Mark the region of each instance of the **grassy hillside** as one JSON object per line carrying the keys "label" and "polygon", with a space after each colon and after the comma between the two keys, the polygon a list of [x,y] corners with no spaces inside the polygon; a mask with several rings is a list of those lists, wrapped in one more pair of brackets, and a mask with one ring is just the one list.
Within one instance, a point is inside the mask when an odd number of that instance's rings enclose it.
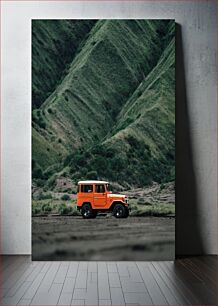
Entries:
{"label": "grassy hillside", "polygon": [[84,178],[92,171],[90,176],[104,178],[124,184],[143,186],[145,184],[149,184],[153,181],[162,182],[166,182],[174,179],[175,149],[175,73],[174,69],[175,57],[174,39],[172,39],[155,67],[141,83],[132,95],[128,100],[117,118],[117,122],[111,131],[100,144],[81,154],[78,161],[76,156],[72,156],[71,167],[71,171],[78,180],[82,175]]}
{"label": "grassy hillside", "polygon": [[72,60],[78,50],[79,47],[86,37],[95,23],[95,20],[87,20],[83,21],[79,20],[33,20],[32,23],[32,102],[33,108],[38,108],[51,93],[55,88],[58,82],[60,82],[68,65]]}
{"label": "grassy hillside", "polygon": [[132,185],[140,186],[148,184],[154,180],[160,182],[172,180],[174,176],[174,113],[175,109],[174,72],[175,56],[174,47],[174,22],[151,20],[99,20],[93,27],[66,71],[63,79],[38,110],[33,110],[33,177],[39,180],[41,171],[41,178],[50,182],[54,177],[62,175],[67,176],[75,180],[83,178],[104,178],[115,181],[127,186]]}

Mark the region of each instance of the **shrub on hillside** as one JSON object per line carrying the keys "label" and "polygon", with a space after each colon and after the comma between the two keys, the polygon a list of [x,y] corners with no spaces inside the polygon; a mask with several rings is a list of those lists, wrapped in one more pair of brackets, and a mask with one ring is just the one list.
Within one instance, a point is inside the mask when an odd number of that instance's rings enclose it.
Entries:
{"label": "shrub on hillside", "polygon": [[66,215],[72,212],[72,207],[70,206],[65,205],[67,204],[60,204],[60,206],[58,208],[58,212],[62,215]]}
{"label": "shrub on hillside", "polygon": [[43,179],[44,177],[41,167],[37,164],[35,160],[33,158],[32,163],[32,177],[36,179]]}
{"label": "shrub on hillside", "polygon": [[86,175],[88,171],[89,170],[85,167],[81,167],[80,170],[80,172],[82,176],[86,176]]}
{"label": "shrub on hillside", "polygon": [[36,207],[32,206],[32,214],[33,216],[39,214],[41,211],[42,210],[38,207]]}
{"label": "shrub on hillside", "polygon": [[86,176],[88,180],[89,179],[93,179],[94,180],[98,178],[98,176],[97,171],[92,171],[88,172]]}
{"label": "shrub on hillside", "polygon": [[66,194],[64,194],[61,198],[61,200],[66,201],[70,200],[70,196]]}
{"label": "shrub on hillside", "polygon": [[47,128],[46,127],[46,123],[42,117],[41,116],[37,122],[38,125],[43,129]]}
{"label": "shrub on hillside", "polygon": [[142,205],[146,204],[145,203],[145,199],[141,197],[140,197],[137,202],[137,204]]}
{"label": "shrub on hillside", "polygon": [[96,171],[101,172],[99,173],[104,173],[104,172],[107,167],[107,163],[106,159],[102,156],[96,156],[94,159],[93,163],[95,166]]}
{"label": "shrub on hillside", "polygon": [[47,181],[47,186],[52,189],[54,186],[56,182],[57,175],[54,175],[50,177]]}
{"label": "shrub on hillside", "polygon": [[43,173],[40,167],[36,167],[38,168],[34,168],[32,171],[32,174],[33,178],[39,179],[43,178]]}
{"label": "shrub on hillside", "polygon": [[42,207],[42,211],[45,212],[51,212],[52,210],[52,208],[50,204],[43,204]]}
{"label": "shrub on hillside", "polygon": [[45,182],[44,181],[43,179],[34,179],[35,184],[36,182],[37,187],[44,187]]}
{"label": "shrub on hillside", "polygon": [[38,200],[41,200],[52,199],[52,197],[51,193],[39,193],[37,197]]}

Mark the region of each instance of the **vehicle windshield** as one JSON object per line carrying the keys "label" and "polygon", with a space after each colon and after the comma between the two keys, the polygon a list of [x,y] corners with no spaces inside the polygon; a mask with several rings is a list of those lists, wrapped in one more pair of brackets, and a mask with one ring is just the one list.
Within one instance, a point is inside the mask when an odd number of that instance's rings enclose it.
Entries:
{"label": "vehicle windshield", "polygon": [[112,186],[110,184],[106,184],[107,190],[107,191],[111,192],[110,191],[112,192]]}

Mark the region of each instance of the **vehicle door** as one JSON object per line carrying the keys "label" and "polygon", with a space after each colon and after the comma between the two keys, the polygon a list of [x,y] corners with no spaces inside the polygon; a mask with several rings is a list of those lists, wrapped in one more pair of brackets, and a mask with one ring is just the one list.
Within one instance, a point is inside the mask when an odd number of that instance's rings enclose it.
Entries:
{"label": "vehicle door", "polygon": [[106,206],[107,202],[107,196],[105,188],[105,185],[103,184],[97,184],[95,185],[94,194],[94,206],[97,208],[104,208]]}
{"label": "vehicle door", "polygon": [[79,187],[81,188],[80,191],[80,199],[82,203],[87,202],[91,203],[92,206],[93,202],[93,185],[89,184],[83,184]]}

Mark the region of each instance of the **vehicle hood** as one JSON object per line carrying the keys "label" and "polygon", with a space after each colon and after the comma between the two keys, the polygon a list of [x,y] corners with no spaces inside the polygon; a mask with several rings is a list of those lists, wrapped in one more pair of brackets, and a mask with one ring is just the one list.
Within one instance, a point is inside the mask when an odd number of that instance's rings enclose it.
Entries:
{"label": "vehicle hood", "polygon": [[126,196],[125,195],[117,194],[108,194],[108,197],[112,197],[116,198],[114,197],[121,198],[125,198]]}

